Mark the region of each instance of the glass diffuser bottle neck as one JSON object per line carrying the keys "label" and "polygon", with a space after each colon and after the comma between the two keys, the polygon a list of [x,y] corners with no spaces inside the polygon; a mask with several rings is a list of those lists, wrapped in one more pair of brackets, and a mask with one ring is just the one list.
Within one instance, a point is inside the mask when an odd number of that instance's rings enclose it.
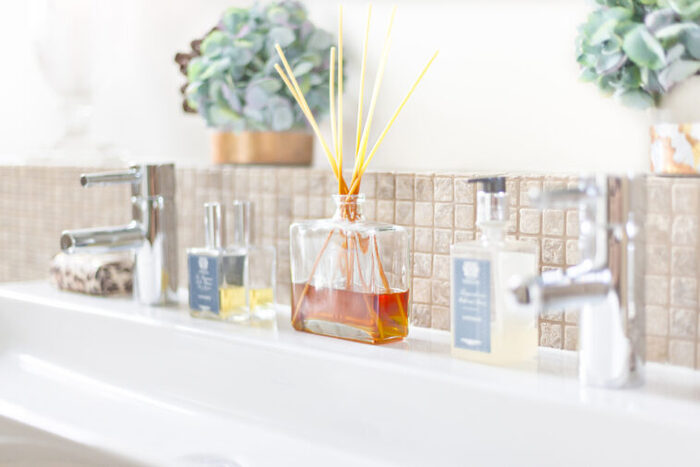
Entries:
{"label": "glass diffuser bottle neck", "polygon": [[360,194],[356,195],[333,195],[333,198],[336,204],[336,210],[333,218],[337,220],[345,220],[351,222],[361,221],[364,220],[363,207],[365,199],[364,195]]}

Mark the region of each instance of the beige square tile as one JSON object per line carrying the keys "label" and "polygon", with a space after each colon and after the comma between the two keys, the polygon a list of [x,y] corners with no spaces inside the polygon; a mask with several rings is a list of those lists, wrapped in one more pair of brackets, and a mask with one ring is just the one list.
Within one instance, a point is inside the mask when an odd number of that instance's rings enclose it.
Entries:
{"label": "beige square tile", "polygon": [[377,203],[376,217],[378,222],[390,223],[394,223],[394,201],[379,200]]}
{"label": "beige square tile", "polygon": [[423,228],[417,227],[415,229],[414,244],[414,248],[416,252],[428,253],[432,252],[433,246],[433,230],[429,228]]}
{"label": "beige square tile", "polygon": [[679,308],[671,308],[670,313],[670,335],[671,337],[695,339],[697,326],[697,310],[693,309]]}
{"label": "beige square tile", "polygon": [[433,204],[428,202],[416,202],[414,209],[415,214],[415,218],[414,222],[416,226],[433,226]]}
{"label": "beige square tile", "polygon": [[570,237],[578,237],[580,233],[579,226],[579,211],[566,211],[566,235]]}
{"label": "beige square tile", "polygon": [[668,337],[648,336],[646,338],[646,356],[648,361],[659,362],[664,363],[668,361]]}
{"label": "beige square tile", "polygon": [[519,229],[521,233],[528,234],[540,234],[540,211],[536,209],[524,208],[520,210],[520,222]]}
{"label": "beige square tile", "polygon": [[671,209],[671,197],[670,182],[663,180],[665,181],[649,181],[646,187],[647,199],[647,208],[648,212],[659,213],[668,213]]}
{"label": "beige square tile", "polygon": [[394,199],[395,195],[395,178],[394,174],[390,173],[377,173],[377,198],[384,200],[390,200]]}
{"label": "beige square tile", "polygon": [[450,263],[450,256],[446,255],[433,255],[433,268],[432,277],[435,279],[440,279],[449,281],[451,268]]}
{"label": "beige square tile", "polygon": [[412,201],[396,201],[396,211],[395,220],[396,224],[401,225],[412,225],[414,218],[414,206]]}
{"label": "beige square tile", "polygon": [[540,334],[539,343],[540,341],[540,346],[560,349],[563,348],[563,341],[562,337],[563,329],[563,325],[558,323],[553,323],[542,321],[539,324]]}
{"label": "beige square tile", "polygon": [[436,176],[434,179],[434,200],[441,202],[453,202],[453,181],[452,177],[442,176]]}
{"label": "beige square tile", "polygon": [[671,237],[671,218],[669,214],[665,213],[648,213],[646,216],[645,223],[646,241],[650,243],[664,243],[669,241]]}
{"label": "beige square tile", "polygon": [[646,272],[650,274],[668,274],[670,269],[670,247],[666,244],[646,244]]}
{"label": "beige square tile", "polygon": [[434,224],[436,227],[447,228],[452,228],[454,224],[454,205],[451,203],[435,203],[434,208],[435,213],[434,216]]}
{"label": "beige square tile", "polygon": [[454,177],[454,201],[458,203],[466,203],[473,204],[475,200],[475,193],[474,184],[469,182],[469,178],[465,177]]}
{"label": "beige square tile", "polygon": [[544,238],[542,241],[542,263],[550,265],[563,265],[564,261],[565,251],[564,240],[558,239]]}
{"label": "beige square tile", "polygon": [[530,180],[526,179],[520,181],[519,191],[520,199],[520,206],[525,207],[530,206],[530,194],[536,192],[542,191],[542,182],[539,180]]}
{"label": "beige square tile", "polygon": [[395,176],[396,183],[396,200],[414,200],[414,176],[407,174],[399,174]]}
{"label": "beige square tile", "polygon": [[474,229],[475,225],[475,216],[474,205],[459,204],[454,206],[455,214],[455,228],[462,229]]}
{"label": "beige square tile", "polygon": [[667,305],[669,302],[669,280],[668,276],[646,275],[645,278],[645,300],[648,305]]}
{"label": "beige square tile", "polygon": [[434,253],[449,254],[450,252],[450,246],[452,243],[452,239],[453,235],[451,230],[443,229],[435,229],[433,233],[434,242],[433,247]]}
{"label": "beige square tile", "polygon": [[576,351],[578,348],[578,327],[574,326],[566,325],[564,328],[564,349],[567,350]]}
{"label": "beige square tile", "polygon": [[667,336],[669,333],[669,312],[667,308],[663,306],[650,306],[645,306],[646,320],[646,331],[647,335]]}
{"label": "beige square tile", "polygon": [[672,191],[672,208],[674,213],[680,213],[697,214],[699,210],[700,192],[700,184],[695,182],[689,183],[674,181],[671,189]]}
{"label": "beige square tile", "polygon": [[434,305],[449,306],[450,286],[449,281],[441,280],[432,280],[432,302]]}
{"label": "beige square tile", "polygon": [[671,305],[686,307],[697,307],[697,280],[693,278],[679,277],[672,277],[671,282],[670,293]]}
{"label": "beige square tile", "polygon": [[567,309],[564,314],[565,320],[566,323],[577,324],[578,322],[579,314],[579,310],[575,310]]}
{"label": "beige square tile", "polygon": [[674,247],[671,250],[671,274],[675,276],[686,276],[695,277],[697,273],[697,269],[698,257],[695,248],[687,247]]}
{"label": "beige square tile", "polygon": [[[361,185],[361,191],[368,199],[372,199],[376,198],[376,182],[377,178],[375,173],[366,173],[362,176]],[[347,179],[350,180],[350,178]]]}
{"label": "beige square tile", "polygon": [[427,253],[414,253],[413,258],[413,271],[414,277],[423,277],[430,278],[432,275],[432,255]]}
{"label": "beige square tile", "polygon": [[421,304],[413,304],[410,319],[411,324],[415,326],[428,328],[431,327],[431,309],[429,305]]}
{"label": "beige square tile", "polygon": [[433,177],[429,176],[416,176],[415,181],[415,201],[433,201]]}
{"label": "beige square tile", "polygon": [[420,278],[413,278],[413,299],[415,302],[429,304],[431,301],[431,291],[432,285],[430,279]]}
{"label": "beige square tile", "polygon": [[544,210],[542,214],[542,230],[544,235],[556,236],[560,236],[564,235],[564,211],[558,210]]}
{"label": "beige square tile", "polygon": [[697,244],[698,240],[698,219],[696,216],[688,215],[679,215],[674,218],[672,226],[672,241],[674,245],[688,245],[693,246]]}
{"label": "beige square tile", "polygon": [[676,365],[693,368],[695,367],[695,342],[683,340],[671,339],[669,341],[669,356],[668,354],[669,363]]}

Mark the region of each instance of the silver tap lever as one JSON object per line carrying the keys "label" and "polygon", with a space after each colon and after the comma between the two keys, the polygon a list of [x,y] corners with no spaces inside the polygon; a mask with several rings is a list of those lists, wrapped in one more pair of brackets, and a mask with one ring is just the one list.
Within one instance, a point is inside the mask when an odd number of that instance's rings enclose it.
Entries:
{"label": "silver tap lever", "polygon": [[531,277],[513,285],[512,296],[517,306],[534,309],[538,312],[569,307],[582,308],[579,323],[579,375],[582,383],[590,386],[619,387],[640,384],[643,379],[644,347],[643,280],[640,266],[643,262],[643,247],[639,245],[645,198],[643,177],[596,176],[582,179],[578,188],[544,193],[533,196],[533,203],[543,208],[570,208],[577,205],[579,210],[580,230],[579,246],[582,262],[564,271],[547,271],[539,276]]}
{"label": "silver tap lever", "polygon": [[134,295],[141,303],[152,305],[176,302],[177,280],[177,230],[175,200],[175,175],[174,164],[154,164],[152,165],[135,165],[124,171],[89,174],[83,174],[80,178],[81,185],[87,186],[127,183],[131,184],[132,220],[129,225],[64,231],[61,236],[61,249],[67,253],[82,252],[101,252],[128,249],[135,249],[135,260],[133,285]]}

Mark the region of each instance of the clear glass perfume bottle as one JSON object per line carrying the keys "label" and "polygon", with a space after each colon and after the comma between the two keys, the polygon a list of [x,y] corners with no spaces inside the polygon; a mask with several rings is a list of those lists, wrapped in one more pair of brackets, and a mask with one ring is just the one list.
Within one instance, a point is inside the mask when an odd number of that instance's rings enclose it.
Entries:
{"label": "clear glass perfume bottle", "polygon": [[189,304],[192,315],[196,317],[223,320],[231,320],[243,315],[247,316],[245,286],[245,253],[241,254],[234,251],[227,251],[222,248],[223,230],[221,203],[206,203],[204,220],[205,226],[205,247],[188,249]]}
{"label": "clear glass perfume bottle", "polygon": [[538,248],[534,243],[505,240],[505,234],[508,217],[508,197],[506,193],[504,176],[471,180],[480,185],[477,192],[477,225],[481,231],[480,238],[476,241],[453,244],[451,248],[451,312],[452,354],[469,360],[494,364],[513,364],[530,361],[534,358],[537,350],[536,315],[517,309],[508,302],[510,282],[516,277],[529,277],[537,272]]}
{"label": "clear glass perfume bottle", "polygon": [[[250,317],[266,319],[270,317],[268,311],[274,311],[274,306],[276,282],[276,251],[275,246],[251,244],[250,226],[252,222],[252,202],[244,200],[235,200],[232,205],[232,223],[233,229],[232,242],[226,249],[227,256],[236,266],[229,269],[236,274],[236,280],[240,271],[246,289],[245,296],[245,320]],[[241,263],[238,258],[245,258]]]}
{"label": "clear glass perfume bottle", "polygon": [[408,335],[408,323],[410,271],[410,238],[406,229],[398,226],[365,221],[362,211],[364,195],[333,195],[338,209],[332,219],[312,220],[296,223],[290,227],[290,243],[292,286],[292,324],[297,330],[369,343],[383,343],[401,339]]}

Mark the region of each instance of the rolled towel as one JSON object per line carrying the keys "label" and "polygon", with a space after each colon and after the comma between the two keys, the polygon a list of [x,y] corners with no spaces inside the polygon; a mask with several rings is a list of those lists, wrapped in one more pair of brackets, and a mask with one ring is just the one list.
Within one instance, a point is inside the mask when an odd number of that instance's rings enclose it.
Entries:
{"label": "rolled towel", "polygon": [[59,253],[52,258],[50,265],[50,281],[60,289],[94,295],[113,295],[130,293],[132,289],[133,266],[134,266],[133,254],[126,252],[122,253],[92,254],[71,254]]}

